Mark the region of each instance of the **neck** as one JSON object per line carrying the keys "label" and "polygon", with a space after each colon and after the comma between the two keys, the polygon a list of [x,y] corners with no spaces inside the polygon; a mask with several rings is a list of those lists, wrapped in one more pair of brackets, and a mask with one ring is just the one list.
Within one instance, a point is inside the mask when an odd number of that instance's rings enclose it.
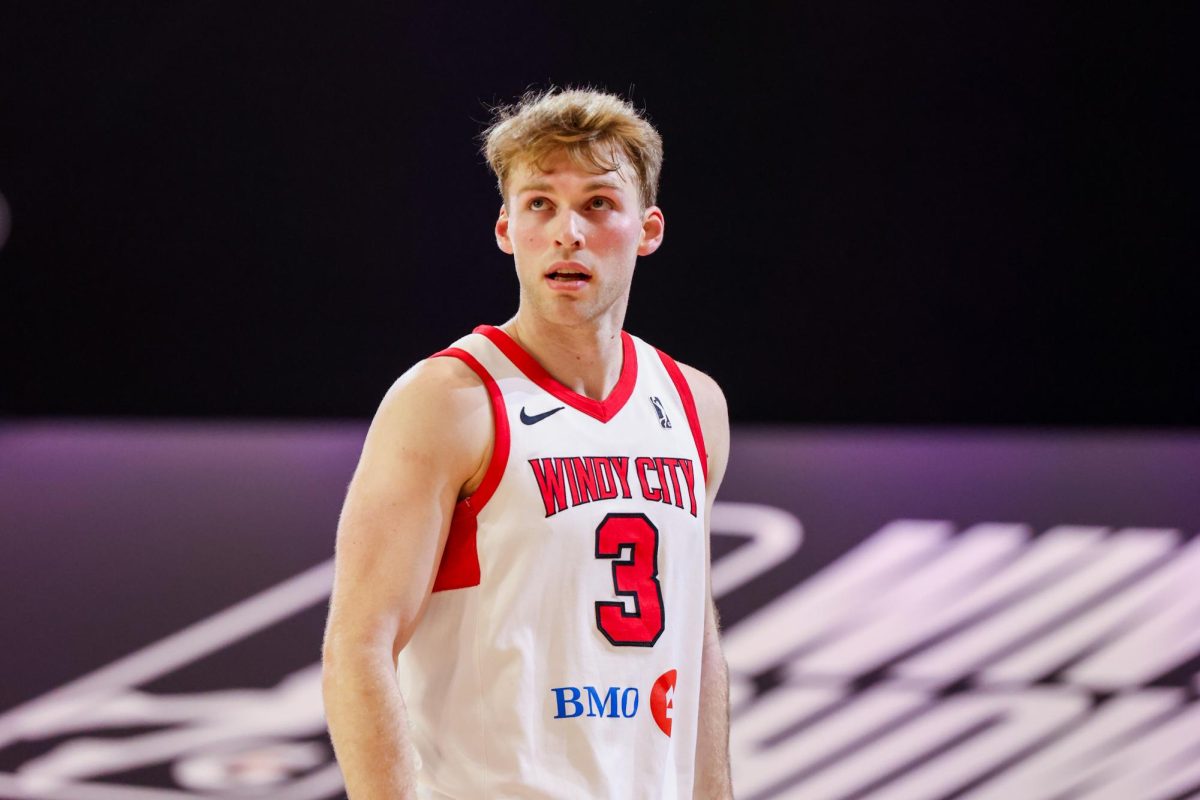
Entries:
{"label": "neck", "polygon": [[517,315],[499,327],[540,363],[555,379],[576,393],[595,400],[604,400],[616,384],[623,368],[623,349],[620,320],[598,320],[596,324],[565,326],[546,321],[518,310]]}

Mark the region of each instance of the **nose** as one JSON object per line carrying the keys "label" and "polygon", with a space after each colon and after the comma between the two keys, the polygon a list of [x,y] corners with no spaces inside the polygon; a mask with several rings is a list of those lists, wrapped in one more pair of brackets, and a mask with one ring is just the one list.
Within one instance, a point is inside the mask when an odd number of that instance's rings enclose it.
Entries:
{"label": "nose", "polygon": [[580,215],[573,210],[568,209],[560,215],[559,224],[555,238],[556,246],[574,249],[581,249],[584,245],[583,221]]}

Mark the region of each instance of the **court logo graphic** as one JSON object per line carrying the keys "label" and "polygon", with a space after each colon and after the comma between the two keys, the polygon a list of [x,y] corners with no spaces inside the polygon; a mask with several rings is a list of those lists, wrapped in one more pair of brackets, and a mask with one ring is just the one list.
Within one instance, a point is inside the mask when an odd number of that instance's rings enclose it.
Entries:
{"label": "court logo graphic", "polygon": [[[801,565],[804,528],[790,512],[764,505],[716,503],[712,521],[716,544],[711,580],[714,594],[730,613],[722,636],[730,673],[731,745],[735,793],[739,799],[868,800],[1180,800],[1200,793],[1200,540],[1174,530],[1061,526],[1036,532],[1021,524],[981,523],[961,530],[945,521],[899,520],[885,526],[799,584],[780,578]],[[321,706],[319,664],[278,664],[278,680],[265,687],[186,692],[162,690],[164,678],[308,613],[323,614],[332,581],[332,564],[327,562],[36,699],[0,714],[0,797],[18,800],[181,800],[212,796],[320,800],[343,796],[341,777],[328,743]],[[635,687],[562,687],[562,714],[635,716],[642,697]],[[670,736],[676,676],[670,670],[649,689],[651,717]],[[786,586],[756,606],[735,605],[761,586]]]}
{"label": "court logo graphic", "polygon": [[267,797],[294,800],[322,800],[342,794],[342,778],[328,743],[321,698],[319,664],[278,665],[280,680],[265,688],[230,687],[219,691],[171,692],[143,687],[160,684],[182,669],[251,639],[304,613],[323,614],[332,583],[332,563],[328,561],[96,671],[0,715],[0,797],[10,800],[173,800],[198,797]]}
{"label": "court logo graphic", "polygon": [[1037,533],[1020,524],[982,523],[960,531],[948,522],[902,520],[889,524],[827,567],[728,630],[724,642],[733,686],[732,754],[736,795],[747,800],[770,798],[905,800],[1060,800],[1180,800],[1200,794],[1200,676],[1200,541],[1174,530],[1061,526]]}
{"label": "court logo graphic", "polygon": [[674,699],[677,671],[673,669],[660,676],[656,681],[651,691],[650,702],[651,713],[658,727],[670,738],[674,713]]}

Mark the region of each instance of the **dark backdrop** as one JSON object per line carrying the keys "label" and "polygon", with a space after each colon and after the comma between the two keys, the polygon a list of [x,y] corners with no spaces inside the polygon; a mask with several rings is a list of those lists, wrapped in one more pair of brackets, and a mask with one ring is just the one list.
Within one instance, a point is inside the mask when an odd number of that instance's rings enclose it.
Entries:
{"label": "dark backdrop", "polygon": [[661,201],[669,223],[664,249],[639,265],[627,328],[722,381],[735,421],[1161,426],[1200,425],[1194,306],[1183,293],[1183,269],[1196,264],[1190,190],[1181,162],[1196,110],[1190,26],[1141,4],[1107,11],[1094,4],[828,3],[671,10],[657,4],[259,3],[107,3],[84,14],[39,3],[6,4],[0,14],[0,191],[11,210],[11,229],[0,253],[1,413],[6,415],[364,417],[405,367],[482,322],[501,323],[516,306],[516,279],[490,234],[498,200],[474,141],[491,105],[534,85],[589,83],[630,94],[660,127],[668,144]]}

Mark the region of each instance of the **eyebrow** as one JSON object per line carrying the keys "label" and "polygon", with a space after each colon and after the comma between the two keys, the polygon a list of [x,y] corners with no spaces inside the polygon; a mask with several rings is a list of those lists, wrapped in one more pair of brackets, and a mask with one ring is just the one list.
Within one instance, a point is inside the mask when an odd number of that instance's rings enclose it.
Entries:
{"label": "eyebrow", "polygon": [[[599,189],[609,189],[614,191],[618,191],[622,188],[621,185],[610,180],[598,179],[589,182],[583,187],[585,191],[593,191]],[[520,187],[517,191],[518,194],[530,191],[550,192],[554,188],[548,183],[544,181],[534,181]]]}

